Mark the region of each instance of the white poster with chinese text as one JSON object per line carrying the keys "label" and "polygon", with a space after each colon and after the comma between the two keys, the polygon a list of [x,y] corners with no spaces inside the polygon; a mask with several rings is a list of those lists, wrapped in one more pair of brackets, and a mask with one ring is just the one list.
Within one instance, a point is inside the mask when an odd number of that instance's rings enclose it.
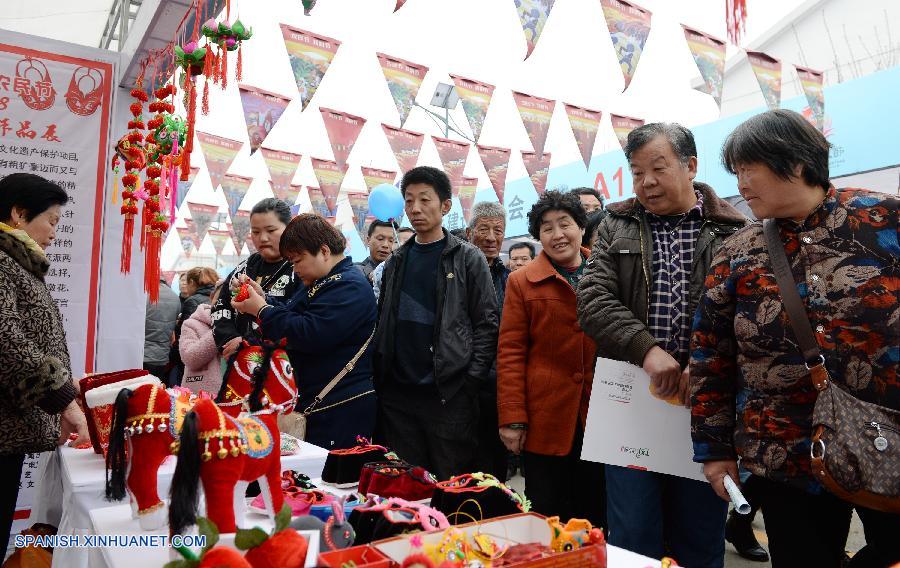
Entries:
{"label": "white poster with chinese text", "polygon": [[598,357],[594,376],[581,457],[585,460],[668,474],[703,481],[702,465],[692,461],[693,451],[690,433],[690,411],[682,405],[676,405],[653,396],[650,391],[650,377],[640,368],[629,363]]}
{"label": "white poster with chinese text", "polygon": [[0,42],[0,177],[19,172],[39,175],[61,186],[70,197],[56,230],[56,238],[47,251],[50,267],[45,281],[63,316],[73,375],[77,379],[94,368],[104,190],[109,151],[109,122],[111,113],[114,70],[111,62],[87,59]]}

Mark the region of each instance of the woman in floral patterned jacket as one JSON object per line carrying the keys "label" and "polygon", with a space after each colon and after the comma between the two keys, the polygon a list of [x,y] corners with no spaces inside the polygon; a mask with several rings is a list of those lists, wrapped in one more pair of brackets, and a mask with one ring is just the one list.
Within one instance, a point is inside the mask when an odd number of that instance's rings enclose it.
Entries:
{"label": "woman in floral patterned jacket", "polygon": [[[810,473],[811,421],[817,395],[782,304],[760,223],[753,223],[724,243],[713,262],[694,324],[690,365],[694,461],[704,462],[704,472],[719,496],[728,500],[722,484],[725,473],[738,480],[736,459],[753,474],[766,526],[773,566],[841,566],[853,506],[824,491]],[[758,219],[775,218],[801,296],[832,380],[862,400],[900,410],[900,384],[897,373],[900,333],[900,275],[898,236],[898,198],[859,189],[835,190],[828,177],[829,142],[797,112],[778,110],[757,115],[739,126],[728,138],[723,149],[723,164],[738,177],[738,189]],[[900,516],[855,507],[865,527],[867,547],[854,556],[851,566],[888,566],[900,560]]]}

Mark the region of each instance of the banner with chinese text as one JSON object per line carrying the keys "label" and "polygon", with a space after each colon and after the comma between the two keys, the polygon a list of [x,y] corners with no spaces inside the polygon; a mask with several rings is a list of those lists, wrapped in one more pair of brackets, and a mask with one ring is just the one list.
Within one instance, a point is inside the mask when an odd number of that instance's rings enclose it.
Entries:
{"label": "banner with chinese text", "polygon": [[239,85],[239,91],[250,143],[251,154],[257,150],[262,144],[290,103],[289,98],[255,87],[244,85]]}
{"label": "banner with chinese text", "polygon": [[475,142],[479,141],[486,115],[495,86],[452,74],[451,78],[454,82],[458,94],[461,100],[463,109],[473,134]]}
{"label": "banner with chinese text", "polygon": [[543,151],[555,106],[555,100],[547,99],[514,91],[512,92],[524,126],[536,154],[541,154]]}
{"label": "banner with chinese text", "polygon": [[324,77],[341,43],[337,40],[292,27],[284,24],[280,24],[293,75],[300,95],[301,105],[301,111],[306,108]]}
{"label": "banner with chinese text", "polygon": [[631,131],[643,125],[645,121],[641,119],[620,115],[610,114],[612,127],[617,138],[623,150],[625,149],[627,142],[627,138]]}
{"label": "banner with chinese text", "polygon": [[375,187],[382,184],[393,184],[398,172],[362,166],[361,171],[368,190],[370,191]]}
{"label": "banner with chinese text", "polygon": [[555,0],[514,0],[516,8],[527,44],[527,51],[524,59],[528,58],[534,50],[554,4]]}
{"label": "banner with chinese text", "polygon": [[724,73],[726,50],[726,45],[724,41],[705,33],[686,26],[682,25],[688,46],[704,81],[704,86],[697,89],[711,95],[719,106],[721,106],[722,93],[724,81]]}
{"label": "banner with chinese text", "polygon": [[277,186],[270,180],[270,186],[275,197],[290,206],[294,205],[302,189],[302,184],[291,184],[286,187],[281,186]]}
{"label": "banner with chinese text", "polygon": [[758,82],[764,98],[769,110],[774,110],[780,108],[781,90],[782,83],[781,80],[781,61],[762,52],[746,51],[749,62]]}
{"label": "banner with chinese text", "polygon": [[478,182],[478,177],[463,177],[460,187],[458,196],[463,213],[463,214],[467,227],[471,219],[471,214],[475,199]]}
{"label": "banner with chinese text", "polygon": [[632,3],[624,0],[600,0],[615,52],[624,76],[625,85],[623,91],[628,88],[633,77],[650,31],[651,23],[651,12]]}
{"label": "banner with chinese text", "polygon": [[542,155],[532,152],[521,151],[522,158],[527,172],[538,195],[542,195],[545,191],[551,157],[551,153],[547,152]]}
{"label": "banner with chinese text", "polygon": [[113,65],[108,62],[31,49],[17,45],[0,44],[0,177],[19,172],[30,172],[41,176],[64,188],[70,199],[62,208],[54,239],[45,252],[51,266],[44,280],[62,315],[73,376],[78,377],[94,370],[96,341],[105,179],[111,145],[109,137],[113,87],[116,81]]}
{"label": "banner with chinese text", "polygon": [[434,136],[431,137],[435,145],[445,172],[450,179],[453,195],[457,196],[462,182],[463,174],[470,146],[468,143]]}
{"label": "banner with chinese text", "polygon": [[400,176],[416,166],[421,148],[424,138],[424,134],[419,133],[391,126],[386,124],[382,124],[383,130],[400,168]]}
{"label": "banner with chinese text", "polygon": [[209,236],[217,255],[222,255],[225,245],[232,240],[231,233],[226,230],[217,230],[211,229],[207,232]]}
{"label": "banner with chinese text", "polygon": [[215,205],[202,204],[187,202],[188,209],[191,214],[191,218],[195,234],[198,241],[197,246],[198,250],[212,223],[218,215],[219,206]]}
{"label": "banner with chinese text", "polygon": [[482,162],[499,202],[503,205],[506,179],[511,150],[506,148],[477,145],[477,149]]}
{"label": "banner with chinese text", "polygon": [[222,179],[230,167],[242,146],[241,142],[197,131],[196,134],[200,144],[205,159],[213,190],[215,190],[221,185]]}
{"label": "banner with chinese text", "polygon": [[349,166],[345,163],[342,168],[334,161],[311,158],[314,173],[319,185],[319,189],[325,198],[328,210],[330,215],[336,215],[338,198],[343,181]]}
{"label": "banner with chinese text", "polygon": [[597,132],[599,128],[599,124],[602,117],[602,112],[588,109],[565,103],[564,104],[566,110],[576,143],[580,151],[586,168],[590,168],[590,162]]}
{"label": "banner with chinese text", "polygon": [[321,107],[320,110],[329,140],[331,144],[335,158],[335,162],[341,167],[345,167],[350,154],[367,119],[357,116]]}
{"label": "banner with chinese text", "polygon": [[367,235],[367,225],[369,221],[369,215],[368,194],[357,192],[348,193],[348,198],[353,216],[355,228],[361,240],[365,243]]}
{"label": "banner with chinese text", "polygon": [[252,178],[244,177],[231,174],[228,174],[223,177],[222,187],[228,206],[229,216],[233,219],[252,183]]}
{"label": "banner with chinese text", "polygon": [[404,125],[414,104],[417,93],[429,68],[415,63],[381,53],[376,53],[392,96],[400,116],[400,126]]}
{"label": "banner with chinese text", "polygon": [[273,194],[280,199],[279,193],[284,191],[291,186],[291,183],[302,158],[302,155],[294,153],[265,148],[261,148],[261,153],[269,173]]}
{"label": "banner with chinese text", "polygon": [[824,90],[823,86],[824,76],[823,72],[799,66],[795,66],[797,72],[800,79],[803,91],[809,105],[814,121],[819,129],[823,130],[825,126],[824,114]]}

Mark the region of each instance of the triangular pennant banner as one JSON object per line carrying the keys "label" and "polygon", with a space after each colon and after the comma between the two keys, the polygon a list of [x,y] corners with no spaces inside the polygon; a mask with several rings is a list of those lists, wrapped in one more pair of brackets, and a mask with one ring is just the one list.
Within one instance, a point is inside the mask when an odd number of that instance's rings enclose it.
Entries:
{"label": "triangular pennant banner", "polygon": [[457,196],[462,182],[463,174],[469,150],[470,145],[467,143],[434,136],[431,136],[440,158],[445,172],[450,179],[453,196]]}
{"label": "triangular pennant banner", "polygon": [[334,161],[311,158],[314,173],[319,183],[319,188],[325,198],[328,210],[330,215],[336,215],[337,207],[337,202],[341,186],[349,166],[346,164],[340,166]]}
{"label": "triangular pennant banner", "polygon": [[336,163],[342,168],[347,165],[347,161],[355,143],[367,119],[357,116],[321,107],[320,109],[328,137],[334,153]]}
{"label": "triangular pennant banner", "polygon": [[224,230],[214,230],[210,229],[208,233],[217,255],[221,255],[225,245],[232,240],[230,231]]}
{"label": "triangular pennant banner", "polygon": [[555,0],[514,0],[516,8],[527,44],[527,52],[524,59],[527,59],[533,51],[536,45],[554,4]]}
{"label": "triangular pennant banner", "polygon": [[545,191],[551,157],[551,153],[547,152],[542,155],[532,152],[521,151],[522,157],[527,172],[538,195],[542,195]]}
{"label": "triangular pennant banner", "polygon": [[323,217],[328,217],[331,213],[328,207],[324,194],[320,189],[309,186],[307,189],[313,213]]}
{"label": "triangular pennant banner", "polygon": [[402,128],[409,115],[422,82],[429,68],[415,63],[381,53],[376,53],[382,68],[388,87],[400,115],[400,123]]}
{"label": "triangular pennant banner", "polygon": [[237,141],[201,132],[196,133],[204,156],[214,192],[221,185],[222,179],[233,162],[243,144]]}
{"label": "triangular pennant banner", "polygon": [[406,0],[396,0],[395,9],[394,7],[394,12],[398,11],[401,7],[405,4]]}
{"label": "triangular pennant banner", "polygon": [[599,128],[599,124],[602,117],[602,112],[588,109],[564,103],[566,110],[576,143],[581,153],[586,168],[590,169],[590,162],[597,132]]}
{"label": "triangular pennant banner", "polygon": [[191,167],[189,173],[188,179],[183,181],[179,179],[177,187],[176,200],[176,209],[180,209],[191,187],[196,176],[199,171],[199,167]]}
{"label": "triangular pennant banner", "polygon": [[698,90],[711,95],[720,107],[723,89],[726,48],[725,42],[713,36],[686,26],[682,25],[687,43],[702,77],[704,81],[704,88]]}
{"label": "triangular pennant banner", "polygon": [[462,106],[473,134],[475,142],[479,141],[480,136],[495,86],[452,74],[450,76],[453,80],[458,94],[462,102]]}
{"label": "triangular pennant banner", "polygon": [[472,208],[475,199],[478,181],[478,177],[463,177],[460,187],[458,196],[463,213],[463,214],[467,227],[471,219]]}
{"label": "triangular pennant banner", "polygon": [[645,121],[641,119],[620,115],[610,114],[612,127],[617,138],[623,150],[625,149],[627,142],[627,138],[631,131],[643,125]]}
{"label": "triangular pennant banner", "polygon": [[623,73],[625,84],[623,91],[627,89],[633,77],[650,31],[651,23],[651,12],[633,3],[622,0],[600,0],[615,51]]}
{"label": "triangular pennant banner", "polygon": [[825,126],[823,81],[824,77],[823,72],[810,69],[805,67],[795,66],[814,121],[820,131],[824,131]]}
{"label": "triangular pennant banner", "polygon": [[233,240],[237,254],[241,254],[243,244],[247,239],[251,232],[250,220],[251,216],[250,211],[244,210],[238,210],[232,220],[231,229]]}
{"label": "triangular pennant banner", "polygon": [[176,275],[176,271],[162,271],[160,273],[165,280],[167,284],[171,287],[173,282]]}
{"label": "triangular pennant banner", "polygon": [[301,103],[301,111],[306,108],[322,81],[341,43],[335,39],[295,28],[284,24],[280,24],[293,75],[299,91]]}
{"label": "triangular pennant banner", "polygon": [[347,194],[353,216],[355,228],[364,244],[367,236],[367,223],[369,215],[368,194],[366,193],[355,192]]}
{"label": "triangular pennant banner", "polygon": [[418,158],[424,138],[424,134],[419,133],[383,124],[382,125],[383,130],[400,168],[400,174],[402,175],[416,166]]}
{"label": "triangular pennant banner", "polygon": [[361,171],[368,190],[370,191],[375,187],[382,184],[389,184],[393,185],[398,172],[361,166]]}
{"label": "triangular pennant banner", "polygon": [[229,174],[223,177],[222,187],[228,206],[229,216],[233,219],[252,183],[253,179],[246,177]]}
{"label": "triangular pennant banner", "polygon": [[176,230],[185,256],[189,258],[194,247],[194,242],[195,236],[191,234],[192,232],[189,227],[177,227]]}
{"label": "triangular pennant banner", "polygon": [[215,205],[211,205],[188,202],[187,204],[195,229],[195,233],[199,242],[202,242],[219,210],[219,206]]}
{"label": "triangular pennant banner", "polygon": [[511,150],[507,148],[493,147],[476,145],[480,157],[499,202],[503,205],[506,179]]}
{"label": "triangular pennant banner", "polygon": [[542,154],[550,125],[556,101],[513,91],[513,95],[524,126],[533,146],[535,153]]}
{"label": "triangular pennant banner", "polygon": [[302,184],[289,184],[286,188],[281,186],[276,187],[273,182],[270,181],[270,186],[275,197],[280,200],[291,206],[295,204],[299,194],[302,189]]}
{"label": "triangular pennant banner", "polygon": [[289,190],[293,178],[303,155],[264,148],[261,148],[261,154],[269,172],[273,194],[280,199],[279,193]]}
{"label": "triangular pennant banner", "polygon": [[767,105],[770,110],[778,109],[780,105],[782,81],[781,80],[781,61],[761,52],[747,51],[747,56],[752,69],[756,77]]}
{"label": "triangular pennant banner", "polygon": [[251,154],[258,149],[271,131],[290,103],[290,99],[255,87],[244,85],[239,85],[239,91],[249,138],[251,150]]}
{"label": "triangular pennant banner", "polygon": [[195,248],[199,250],[202,240],[199,236],[197,229],[196,223],[190,218],[183,218]]}

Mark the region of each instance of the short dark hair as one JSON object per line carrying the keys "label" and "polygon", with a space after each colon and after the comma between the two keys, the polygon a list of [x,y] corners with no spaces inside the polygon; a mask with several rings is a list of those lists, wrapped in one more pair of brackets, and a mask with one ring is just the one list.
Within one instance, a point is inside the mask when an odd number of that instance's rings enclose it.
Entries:
{"label": "short dark hair", "polygon": [[630,162],[632,154],[659,136],[664,136],[670,144],[674,152],[681,162],[686,165],[692,157],[697,157],[697,152],[695,140],[691,131],[682,125],[675,123],[664,123],[658,122],[645,124],[635,129],[629,133],[624,151],[626,158]]}
{"label": "short dark hair", "polygon": [[251,216],[255,214],[262,214],[270,212],[274,212],[280,221],[286,225],[291,222],[291,210],[289,205],[283,201],[276,198],[265,198],[255,204],[251,211]]}
{"label": "short dark hair", "polygon": [[439,169],[428,166],[418,166],[407,171],[404,175],[401,182],[401,191],[404,196],[408,186],[412,184],[424,184],[432,187],[442,202],[448,200],[452,199],[452,190],[450,180],[446,173]]}
{"label": "short dark hair", "polygon": [[468,242],[469,240],[467,237],[467,230],[464,228],[456,228],[458,229],[449,230],[450,234],[463,241]]}
{"label": "short dark hair", "polygon": [[415,231],[413,228],[407,227],[401,227],[398,231],[398,233],[404,233],[406,232],[413,233],[414,235]]}
{"label": "short dark hair", "polygon": [[585,232],[582,241],[582,246],[589,247],[591,239],[594,237],[601,222],[607,213],[601,210],[597,210],[588,214],[588,218],[585,227]]}
{"label": "short dark hair", "polygon": [[543,215],[550,211],[558,210],[569,213],[580,228],[584,228],[587,221],[587,215],[577,195],[570,192],[563,193],[557,190],[550,190],[541,195],[532,207],[528,214],[528,223],[529,233],[534,238],[540,241],[540,227]]}
{"label": "short dark hair", "polygon": [[800,114],[789,110],[779,109],[758,114],[739,125],[727,138],[723,146],[721,159],[725,169],[734,175],[738,165],[757,163],[765,165],[776,175],[782,179],[789,180],[794,177],[794,171],[797,165],[802,165],[801,176],[804,182],[812,186],[819,186],[826,190],[830,187],[829,166],[829,151],[831,146],[822,133]]}
{"label": "short dark hair", "polygon": [[371,238],[377,228],[382,227],[391,228],[396,232],[399,228],[398,223],[391,221],[392,222],[387,222],[379,220],[375,220],[370,223],[367,232],[368,237]]}
{"label": "short dark hair", "polygon": [[290,221],[282,234],[280,241],[280,250],[283,256],[306,252],[313,255],[317,255],[323,245],[328,247],[332,254],[342,254],[346,246],[346,239],[329,221],[318,215],[310,213],[304,213],[298,215]]}
{"label": "short dark hair", "polygon": [[598,199],[598,200],[603,208],[605,200],[602,195],[594,188],[584,186],[572,189],[571,193],[575,195],[589,195],[593,196]]}
{"label": "short dark hair", "polygon": [[29,222],[55,205],[65,205],[69,199],[67,193],[58,185],[38,175],[26,173],[13,173],[0,180],[0,221],[7,221],[11,219],[13,207],[24,209],[25,213],[25,219]]}
{"label": "short dark hair", "polygon": [[536,249],[534,245],[529,242],[521,241],[512,244],[508,250],[508,254],[511,256],[514,250],[524,248],[528,250],[532,259],[536,256]]}

